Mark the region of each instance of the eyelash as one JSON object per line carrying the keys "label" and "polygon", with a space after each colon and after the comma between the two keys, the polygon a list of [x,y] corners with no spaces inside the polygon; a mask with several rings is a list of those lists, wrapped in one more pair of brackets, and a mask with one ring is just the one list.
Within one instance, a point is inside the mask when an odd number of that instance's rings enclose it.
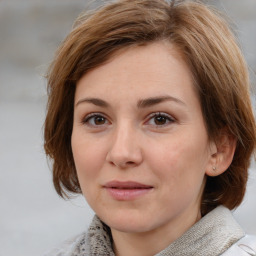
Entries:
{"label": "eyelash", "polygon": [[[171,116],[165,113],[161,112],[155,112],[157,113],[152,113],[149,115],[145,124],[148,124],[151,126],[160,127],[158,128],[164,127],[171,123],[175,122],[175,119]],[[106,116],[101,113],[90,113],[92,114],[88,114],[82,121],[82,124],[93,127],[95,127],[99,128],[105,125],[110,123],[107,118]],[[150,122],[152,120],[159,117],[162,118],[164,118],[165,122],[164,124],[149,124]],[[97,117],[104,119],[104,124],[98,124],[98,126],[95,122]],[[90,121],[93,120],[94,124],[91,124]],[[154,121],[156,121],[155,119]]]}
{"label": "eyelash", "polygon": [[158,124],[152,124],[152,126],[160,127],[164,127],[171,123],[175,122],[175,119],[171,116],[168,114],[161,112],[156,112],[158,113],[154,113],[150,114],[148,119],[146,120],[149,120],[145,123],[149,123],[150,121],[151,120],[159,117],[164,118],[165,118],[165,119],[167,123],[156,125]]}
{"label": "eyelash", "polygon": [[[109,123],[108,119],[101,113],[92,113],[87,115],[86,115],[84,119],[82,120],[82,124],[83,124],[93,127],[99,126],[99,127],[103,125],[99,125],[95,124],[95,118],[97,117],[102,118]],[[94,124],[92,124],[88,123],[92,120],[94,120]],[[104,122],[103,126],[105,124]]]}

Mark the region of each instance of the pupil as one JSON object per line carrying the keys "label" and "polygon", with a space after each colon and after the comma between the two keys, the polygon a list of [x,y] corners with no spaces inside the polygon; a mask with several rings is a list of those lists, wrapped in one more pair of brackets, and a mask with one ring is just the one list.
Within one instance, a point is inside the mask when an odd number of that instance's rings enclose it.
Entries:
{"label": "pupil", "polygon": [[99,117],[95,117],[95,123],[96,125],[100,125],[105,123],[105,118],[103,117],[97,116]]}
{"label": "pupil", "polygon": [[162,116],[159,116],[155,117],[155,123],[158,125],[162,125],[166,123],[166,118]]}

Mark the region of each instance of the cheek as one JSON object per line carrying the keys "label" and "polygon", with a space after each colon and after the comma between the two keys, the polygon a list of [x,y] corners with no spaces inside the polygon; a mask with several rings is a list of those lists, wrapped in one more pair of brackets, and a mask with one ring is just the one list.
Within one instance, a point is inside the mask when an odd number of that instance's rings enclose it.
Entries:
{"label": "cheek", "polygon": [[99,148],[96,147],[96,145],[92,145],[88,142],[90,141],[84,142],[80,140],[72,140],[72,148],[75,165],[78,178],[79,182],[83,195],[90,206],[93,208],[94,204],[98,201],[99,197],[100,197],[98,189],[98,180],[100,175],[100,171],[102,164],[102,153]]}
{"label": "cheek", "polygon": [[161,180],[165,180],[169,184],[171,188],[177,187],[177,183],[181,187],[187,188],[192,186],[196,184],[201,184],[203,178],[205,174],[205,170],[207,161],[207,155],[205,145],[207,144],[198,142],[190,139],[192,138],[182,136],[182,140],[176,139],[168,140],[171,143],[167,143],[167,141],[163,142],[157,147],[148,147],[152,150],[149,153],[150,164],[155,173]]}
{"label": "cheek", "polygon": [[86,188],[92,184],[92,181],[96,179],[101,166],[102,164],[102,159],[104,158],[104,154],[102,151],[102,147],[96,144],[94,139],[92,143],[90,139],[84,140],[80,138],[83,138],[75,133],[72,136],[71,145],[72,143],[72,149],[74,160],[79,181],[82,191],[84,192],[85,188]]}
{"label": "cheek", "polygon": [[201,197],[202,189],[204,185],[204,179],[205,175],[203,162],[199,162],[195,159],[196,153],[200,153],[194,146],[192,151],[192,148],[188,147],[188,144],[184,145],[184,143],[174,143],[173,141],[172,145],[165,146],[161,151],[152,152],[152,156],[154,155],[158,155],[158,158],[151,157],[151,166],[154,174],[157,178],[159,186],[161,189],[159,198],[161,198],[162,203],[168,210],[173,209],[182,209],[188,205],[198,203],[199,198]]}

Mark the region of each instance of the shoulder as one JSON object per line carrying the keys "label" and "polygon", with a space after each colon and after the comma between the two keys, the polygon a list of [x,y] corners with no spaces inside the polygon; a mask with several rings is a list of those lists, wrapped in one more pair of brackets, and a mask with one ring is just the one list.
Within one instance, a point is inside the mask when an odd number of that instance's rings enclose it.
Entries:
{"label": "shoulder", "polygon": [[[71,239],[67,240],[58,246],[51,250],[43,254],[42,256],[71,256],[75,255],[80,256],[89,255],[89,247],[87,241],[87,237],[86,233],[82,233],[82,234],[76,236]],[[82,254],[81,251],[81,247],[82,249]]]}
{"label": "shoulder", "polygon": [[239,240],[234,244],[225,252],[222,254],[220,255],[223,256],[245,256],[256,255],[256,236],[249,235],[245,235],[244,237]]}

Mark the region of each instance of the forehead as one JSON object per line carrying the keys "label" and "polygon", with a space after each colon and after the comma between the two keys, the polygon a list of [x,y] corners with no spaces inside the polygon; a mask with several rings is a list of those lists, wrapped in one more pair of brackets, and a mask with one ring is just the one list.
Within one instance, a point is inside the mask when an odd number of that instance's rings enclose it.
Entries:
{"label": "forehead", "polygon": [[76,97],[87,96],[87,95],[95,97],[97,96],[104,97],[108,96],[129,97],[133,98],[137,95],[148,97],[152,97],[158,94],[169,93],[176,97],[183,97],[183,94],[192,94],[196,96],[194,90],[192,74],[182,55],[169,43],[161,42],[157,42],[142,46],[138,46],[124,49],[118,52],[106,63],[90,71],[81,78],[77,84]]}

